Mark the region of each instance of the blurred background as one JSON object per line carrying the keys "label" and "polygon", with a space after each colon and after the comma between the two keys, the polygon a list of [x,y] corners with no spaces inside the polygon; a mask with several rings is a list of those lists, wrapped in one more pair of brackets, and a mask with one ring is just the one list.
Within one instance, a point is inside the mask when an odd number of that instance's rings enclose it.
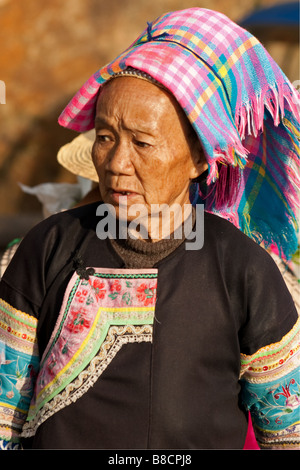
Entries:
{"label": "blurred background", "polygon": [[[46,182],[59,183],[76,183],[76,177],[56,163],[56,156],[60,147],[74,138],[77,133],[61,128],[57,123],[58,116],[78,88],[97,70],[111,60],[133,41],[146,26],[147,21],[151,21],[160,15],[169,11],[196,6],[220,11],[256,35],[279,64],[292,82],[300,83],[299,62],[299,16],[291,9],[294,2],[280,0],[192,0],[52,0],[0,0],[0,78],[2,86],[2,97],[0,103],[0,251],[11,239],[24,235],[30,227],[43,217],[41,205],[37,198],[22,191],[19,183],[32,187]],[[3,94],[3,82],[5,86],[5,98]]]}

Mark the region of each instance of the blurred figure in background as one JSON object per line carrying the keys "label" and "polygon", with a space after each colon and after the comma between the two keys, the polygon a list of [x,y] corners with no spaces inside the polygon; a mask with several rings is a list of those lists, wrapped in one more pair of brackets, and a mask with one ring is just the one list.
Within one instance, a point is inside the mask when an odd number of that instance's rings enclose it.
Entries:
{"label": "blurred figure in background", "polygon": [[[36,196],[42,205],[42,212],[44,218],[62,211],[100,200],[99,188],[97,183],[90,180],[88,170],[84,172],[84,163],[87,159],[91,159],[91,153],[95,131],[89,131],[77,137],[62,147],[59,151],[57,156],[58,162],[78,177],[78,184],[60,183],[44,183],[34,187],[30,187],[20,184],[21,189],[28,194]],[[3,275],[10,261],[14,255],[23,237],[17,238],[10,241],[0,259],[0,280]]]}

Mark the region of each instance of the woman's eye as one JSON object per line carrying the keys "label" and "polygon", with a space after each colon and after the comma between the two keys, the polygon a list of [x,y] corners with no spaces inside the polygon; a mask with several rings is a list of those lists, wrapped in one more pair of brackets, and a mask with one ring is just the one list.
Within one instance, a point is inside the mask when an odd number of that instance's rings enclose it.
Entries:
{"label": "woman's eye", "polygon": [[137,146],[142,148],[146,148],[150,146],[150,144],[142,141],[137,141],[135,142]]}
{"label": "woman's eye", "polygon": [[109,142],[111,139],[109,135],[97,135],[97,141],[100,142]]}

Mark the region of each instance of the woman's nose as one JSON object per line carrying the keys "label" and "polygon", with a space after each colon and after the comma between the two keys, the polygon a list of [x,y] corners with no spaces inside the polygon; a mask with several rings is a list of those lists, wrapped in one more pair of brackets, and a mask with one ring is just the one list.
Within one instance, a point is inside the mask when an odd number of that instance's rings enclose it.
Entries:
{"label": "woman's nose", "polygon": [[109,154],[107,163],[106,168],[110,171],[115,174],[123,174],[130,175],[134,174],[134,167],[131,158],[131,152],[128,144],[120,142],[114,145]]}

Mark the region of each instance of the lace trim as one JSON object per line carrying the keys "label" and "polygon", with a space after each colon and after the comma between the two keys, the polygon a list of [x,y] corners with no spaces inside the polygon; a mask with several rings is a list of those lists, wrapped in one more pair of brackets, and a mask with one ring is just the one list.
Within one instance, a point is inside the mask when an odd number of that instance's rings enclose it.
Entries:
{"label": "lace trim", "polygon": [[260,447],[266,449],[299,449],[300,441],[299,433],[300,429],[300,424],[297,423],[290,426],[283,430],[277,431],[266,431],[258,427],[255,427],[255,434]]}

